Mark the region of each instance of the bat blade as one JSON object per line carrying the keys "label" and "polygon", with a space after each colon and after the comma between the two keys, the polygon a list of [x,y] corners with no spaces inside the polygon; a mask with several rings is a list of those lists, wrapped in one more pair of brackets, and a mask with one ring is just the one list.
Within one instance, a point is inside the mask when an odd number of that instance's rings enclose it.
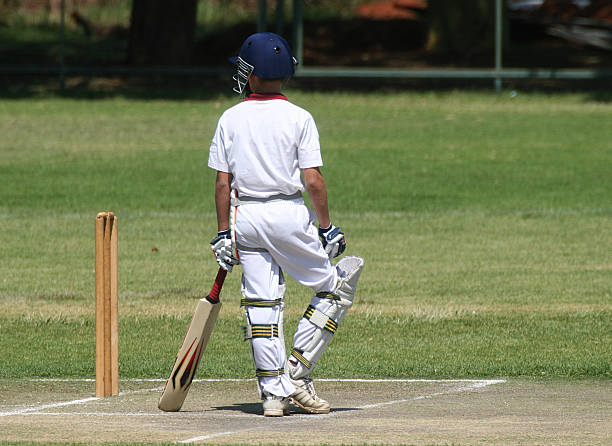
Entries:
{"label": "bat blade", "polygon": [[199,300],[194,314],[177,356],[171,372],[158,403],[159,409],[169,412],[178,411],[182,406],[188,392],[202,355],[205,349],[217,319],[221,306],[219,295],[226,274],[225,270],[220,269],[211,292],[207,297]]}

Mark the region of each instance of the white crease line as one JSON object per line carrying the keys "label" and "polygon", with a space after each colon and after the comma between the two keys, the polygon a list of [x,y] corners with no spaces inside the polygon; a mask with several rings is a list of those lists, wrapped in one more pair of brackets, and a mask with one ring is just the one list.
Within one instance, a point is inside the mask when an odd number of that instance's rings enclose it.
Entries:
{"label": "white crease line", "polygon": [[[103,399],[99,397],[91,397],[69,401],[53,403],[30,407],[10,411],[0,412],[0,417],[17,415],[28,414],[35,412],[39,412],[43,410],[73,405],[86,404],[86,403]],[[143,389],[131,391],[121,392],[118,394],[120,396],[161,390],[158,387],[153,389]]]}
{"label": "white crease line", "polygon": [[[502,379],[492,380],[472,380],[468,379],[464,380],[460,379],[454,380],[429,380],[425,379],[387,380],[349,379],[319,379],[316,381],[355,382],[409,382],[442,383],[449,382],[468,383],[468,385],[453,388],[449,390],[428,395],[422,395],[407,399],[389,401],[356,407],[356,409],[364,410],[408,402],[432,398],[443,395],[468,391],[489,386],[495,384],[504,383],[507,381]],[[215,438],[223,436],[235,434],[249,430],[258,430],[256,429],[244,429],[242,430],[221,432],[190,438],[185,440],[177,441],[177,443],[186,444]],[[343,412],[333,412],[326,415],[317,415],[317,419],[327,416],[339,416]],[[313,416],[305,415],[303,418],[313,420]],[[293,419],[302,417],[291,416]]]}
{"label": "white crease line", "polygon": [[[483,386],[506,382],[505,380],[493,379],[489,380],[485,379],[418,379],[384,378],[379,379],[357,378],[317,378],[316,382],[344,382],[367,383],[450,383],[457,382],[474,383]],[[33,378],[28,381],[35,382],[94,382],[96,379],[82,378],[71,379],[69,378]],[[192,382],[246,382],[255,381],[257,378],[195,378]],[[165,382],[166,378],[127,378],[119,380],[121,382]]]}
{"label": "white crease line", "polygon": [[496,380],[476,380],[475,379],[473,388],[478,388],[485,387],[491,385],[504,383],[507,381],[503,379],[498,379]]}
{"label": "white crease line", "polygon": [[[438,396],[466,391],[506,382],[502,379],[490,380],[461,379],[337,379],[321,379],[317,381],[336,382],[390,382],[409,383],[413,382],[434,383],[469,383],[467,385],[428,395],[421,395],[408,399],[396,400],[360,406],[356,408],[363,410],[420,400],[432,398]],[[97,412],[81,413],[40,412],[47,409],[82,404],[103,399],[96,397],[87,398],[32,407],[6,412],[0,412],[0,417],[15,415],[44,415],[57,416],[66,415],[97,416],[165,416],[168,414],[134,413],[101,413]],[[228,431],[194,437],[177,442],[181,444],[187,444],[234,434],[252,429],[244,429],[246,430]],[[161,388],[153,388],[122,392],[118,395],[134,394],[161,390]],[[230,381],[249,381],[253,379],[201,379],[193,381],[211,381],[215,382]],[[91,381],[87,379],[76,380],[64,379],[34,379],[30,381],[61,381],[65,382],[78,381]],[[158,382],[158,379],[134,379],[129,381]],[[340,412],[336,413],[332,412],[331,416],[338,416]],[[313,419],[306,415],[305,419]]]}
{"label": "white crease line", "polygon": [[[185,411],[173,412],[172,414],[161,411],[154,413],[141,412],[143,413],[91,412],[30,412],[19,415],[26,416],[63,416],[110,417],[163,417],[198,418],[204,416],[214,418],[221,418],[225,419],[232,418],[238,418],[242,419],[247,418],[259,418],[259,416],[254,414],[236,414],[216,413],[213,411]],[[312,417],[308,414],[293,414],[292,418],[303,417]]]}
{"label": "white crease line", "polygon": [[35,412],[47,409],[61,407],[70,405],[83,404],[88,402],[95,401],[101,399],[97,397],[90,397],[83,399],[75,400],[64,402],[54,403],[32,407],[20,409],[12,411],[4,412],[0,412],[0,417],[23,414],[31,412]]}
{"label": "white crease line", "polygon": [[210,439],[227,435],[231,435],[243,431],[229,431],[225,432],[221,432],[213,434],[206,435],[195,437],[189,439],[178,441],[178,443],[185,444],[191,443],[199,441],[206,440]]}
{"label": "white crease line", "polygon": [[399,383],[473,383],[481,388],[492,384],[505,383],[506,381],[502,379],[494,379],[490,380],[482,379],[391,379],[393,378],[385,379],[372,379],[350,378],[346,379],[338,378],[317,378],[316,382],[350,382],[373,383],[388,383],[392,382]]}
{"label": "white crease line", "polygon": [[[507,382],[504,380],[485,380],[481,381],[475,380],[470,382],[469,386],[463,386],[450,389],[446,391],[438,392],[428,395],[421,395],[407,399],[390,401],[386,402],[371,404],[357,407],[357,409],[367,409],[380,407],[390,405],[433,398],[437,396],[459,393],[489,386],[489,385]],[[457,380],[454,382],[461,382],[461,380]]]}
{"label": "white crease line", "polygon": [[[476,389],[486,387],[490,385],[507,382],[504,380],[440,380],[416,379],[409,380],[403,379],[322,379],[318,381],[337,382],[412,382],[438,383],[465,382],[470,384],[467,386],[453,388],[443,392],[439,392],[429,395],[421,395],[409,399],[395,400],[379,403],[365,405],[356,407],[356,409],[364,410],[396,404],[432,398],[438,396]],[[26,415],[72,416],[122,417],[120,416],[135,417],[165,417],[169,414],[159,412],[153,413],[142,413],[84,412],[41,412],[46,408],[40,408],[36,411],[34,407],[33,410],[22,414]],[[144,389],[125,392],[121,392],[120,395],[141,393],[153,391],[161,391],[162,387],[153,389]],[[211,438],[218,436],[231,434],[231,432],[212,434],[214,437],[206,436],[204,438],[196,437],[201,440]],[[294,414],[292,418],[296,418],[309,417],[309,415]],[[339,415],[339,413],[331,412],[330,416]],[[226,418],[230,415],[224,414],[223,417]],[[235,417],[242,417],[244,416],[238,415]],[[186,411],[179,414],[186,414]]]}
{"label": "white crease line", "polygon": [[134,413],[92,412],[30,412],[23,415],[33,415],[66,416],[83,416],[94,417],[92,416],[101,417],[157,417],[166,416],[166,414],[161,412],[157,413]]}

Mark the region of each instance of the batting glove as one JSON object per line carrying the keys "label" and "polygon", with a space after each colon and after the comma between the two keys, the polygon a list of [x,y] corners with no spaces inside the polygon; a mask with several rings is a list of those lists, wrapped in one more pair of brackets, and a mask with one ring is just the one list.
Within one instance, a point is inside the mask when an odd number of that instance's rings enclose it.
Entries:
{"label": "batting glove", "polygon": [[229,272],[232,272],[232,267],[240,262],[233,255],[232,243],[230,230],[219,231],[218,234],[210,243],[213,252],[220,267]]}
{"label": "batting glove", "polygon": [[346,248],[346,242],[344,234],[339,227],[336,227],[331,224],[328,228],[320,228],[319,226],[318,232],[325,250],[330,259],[334,258],[342,254]]}

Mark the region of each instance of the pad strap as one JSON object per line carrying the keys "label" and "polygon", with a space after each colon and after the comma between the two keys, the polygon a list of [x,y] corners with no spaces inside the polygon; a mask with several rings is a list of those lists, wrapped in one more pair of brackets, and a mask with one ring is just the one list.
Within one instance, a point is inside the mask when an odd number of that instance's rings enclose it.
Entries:
{"label": "pad strap", "polygon": [[242,327],[245,341],[249,339],[256,338],[270,338],[279,337],[278,324],[254,324],[252,325],[247,325]]}
{"label": "pad strap", "polygon": [[240,306],[269,307],[280,305],[282,301],[281,298],[272,300],[256,299],[249,299],[243,298],[240,302]]}
{"label": "pad strap", "polygon": [[317,292],[315,296],[319,298],[325,298],[334,300],[338,300],[340,299],[338,295],[334,293],[325,291],[321,291],[323,292]]}
{"label": "pad strap", "polygon": [[281,369],[273,370],[268,370],[256,369],[256,376],[259,377],[271,377],[280,376],[284,374],[284,368],[279,368]]}
{"label": "pad strap", "polygon": [[334,334],[338,327],[337,322],[332,319],[322,312],[317,309],[311,305],[309,305],[303,316],[304,318],[308,320],[316,326],[320,328],[328,331],[333,334]]}
{"label": "pad strap", "polygon": [[305,366],[306,368],[310,369],[312,365],[310,361],[306,359],[303,355],[303,352],[294,348],[293,348],[291,352],[291,356],[292,356]]}

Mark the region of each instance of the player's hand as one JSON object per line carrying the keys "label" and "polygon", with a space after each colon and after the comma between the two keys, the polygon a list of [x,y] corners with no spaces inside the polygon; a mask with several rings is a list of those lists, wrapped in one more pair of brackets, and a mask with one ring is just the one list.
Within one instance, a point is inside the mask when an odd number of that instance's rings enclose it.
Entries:
{"label": "player's hand", "polygon": [[213,252],[220,267],[229,272],[232,272],[232,267],[240,262],[233,255],[232,243],[230,230],[219,231],[218,234],[210,243]]}
{"label": "player's hand", "polygon": [[327,254],[330,259],[334,258],[342,254],[346,248],[346,242],[344,234],[339,227],[336,227],[331,224],[328,228],[319,228],[318,231],[324,248]]}

